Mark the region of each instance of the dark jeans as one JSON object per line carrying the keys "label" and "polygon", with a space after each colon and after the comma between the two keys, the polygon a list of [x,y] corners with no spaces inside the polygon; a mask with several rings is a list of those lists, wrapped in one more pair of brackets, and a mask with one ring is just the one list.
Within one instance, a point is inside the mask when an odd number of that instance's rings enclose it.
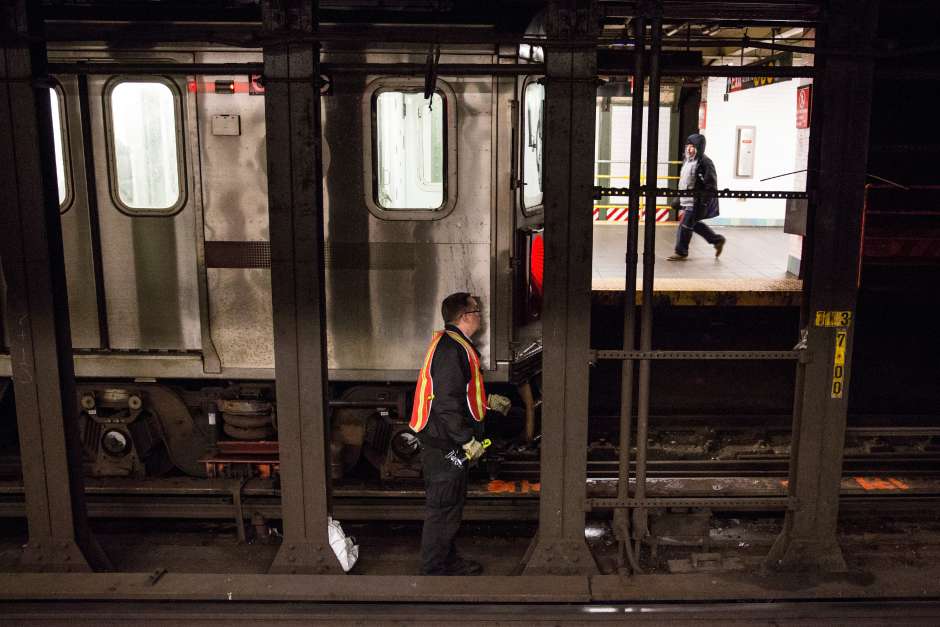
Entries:
{"label": "dark jeans", "polygon": [[421,541],[421,573],[427,575],[444,574],[446,567],[458,558],[454,541],[460,526],[467,492],[467,472],[465,468],[442,473],[427,473],[429,463],[425,463],[426,505],[426,512]]}
{"label": "dark jeans", "polygon": [[708,243],[713,245],[724,240],[723,236],[717,234],[709,227],[704,222],[695,220],[694,211],[690,208],[684,208],[683,217],[677,230],[675,253],[683,256],[688,255],[689,246],[693,232],[698,234],[704,238]]}

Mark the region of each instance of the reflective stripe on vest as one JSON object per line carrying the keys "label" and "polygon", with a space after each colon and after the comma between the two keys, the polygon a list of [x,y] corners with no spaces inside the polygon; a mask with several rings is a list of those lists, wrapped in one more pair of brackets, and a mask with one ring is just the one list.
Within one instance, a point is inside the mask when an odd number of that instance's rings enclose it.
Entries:
{"label": "reflective stripe on vest", "polygon": [[[445,332],[439,331],[434,334],[417,381],[410,424],[412,431],[419,432],[426,427],[434,397],[431,368],[435,351]],[[465,349],[470,367],[471,377],[466,390],[468,408],[473,419],[478,422],[484,419],[486,411],[486,395],[478,356],[472,346],[458,333],[451,331],[445,331],[448,335]]]}

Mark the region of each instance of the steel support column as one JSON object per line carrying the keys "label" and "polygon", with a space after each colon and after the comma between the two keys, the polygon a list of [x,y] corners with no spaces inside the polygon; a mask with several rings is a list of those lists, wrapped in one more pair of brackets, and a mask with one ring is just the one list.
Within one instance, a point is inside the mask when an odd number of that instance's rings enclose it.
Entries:
{"label": "steel support column", "polygon": [[[646,352],[652,351],[654,269],[655,255],[656,202],[657,197],[659,117],[661,81],[660,64],[662,29],[661,6],[658,2],[651,5],[649,65],[648,75],[649,89],[647,108],[647,136],[644,239],[641,319],[640,330],[640,350]],[[638,382],[636,452],[636,499],[643,500],[646,496],[647,457],[649,433],[651,369],[650,359],[641,359],[638,368]],[[648,511],[639,508],[632,512],[636,539],[635,552],[639,558],[642,540],[648,535]]]}
{"label": "steel support column", "polygon": [[584,538],[585,511],[589,349],[592,234],[592,209],[596,92],[596,53],[593,41],[597,33],[597,6],[591,1],[561,0],[549,4],[547,23],[551,39],[568,38],[573,45],[546,49],[545,203],[545,302],[543,312],[544,349],[540,516],[538,534],[525,566],[525,574],[595,574],[598,569]]}
{"label": "steel support column", "polygon": [[[623,350],[636,350],[636,288],[638,268],[638,243],[641,177],[643,104],[646,66],[646,18],[641,15],[635,18],[632,25],[635,39],[631,110],[631,124],[629,170],[629,207],[626,252],[626,275],[624,303]],[[629,498],[631,436],[634,400],[635,360],[625,360],[622,365],[621,380],[620,431],[619,437],[618,498],[624,500]],[[642,572],[632,541],[630,511],[625,509],[616,509],[613,516],[614,530],[617,536],[619,565],[622,570],[628,567],[635,573]]]}
{"label": "steel support column", "polygon": [[[327,365],[324,266],[324,222],[319,71],[319,43],[301,42],[264,47],[265,103],[272,287],[278,426],[284,541],[269,570],[273,573],[343,573],[329,545],[327,529],[329,485],[327,442]],[[315,28],[317,3],[303,0],[268,0],[262,4],[264,27],[271,34],[311,34]]]}
{"label": "steel support column", "polygon": [[78,432],[71,339],[48,86],[45,82],[46,56],[38,4],[22,0],[0,4],[0,31],[22,35],[22,39],[6,40],[0,53],[0,187],[5,193],[2,228],[2,264],[6,282],[11,355],[29,536],[19,564],[29,570],[74,571],[109,568],[108,560],[88,530],[81,465],[81,444]]}
{"label": "steel support column", "polygon": [[[803,315],[812,362],[799,366],[789,490],[801,505],[798,511],[788,512],[784,528],[768,557],[769,567],[796,569],[845,570],[845,564],[835,536],[846,421],[849,377],[854,319],[841,329],[816,322],[815,311],[855,312],[858,285],[861,226],[873,81],[873,59],[869,52],[875,30],[877,3],[872,0],[830,0],[825,27],[821,29],[822,48],[844,52],[817,59],[818,73],[811,152],[818,156],[816,169],[811,165],[809,186],[817,191],[808,223],[811,253],[804,297],[809,299]],[[845,356],[842,372],[837,374],[836,343]],[[834,376],[843,376],[842,388],[834,387]]]}

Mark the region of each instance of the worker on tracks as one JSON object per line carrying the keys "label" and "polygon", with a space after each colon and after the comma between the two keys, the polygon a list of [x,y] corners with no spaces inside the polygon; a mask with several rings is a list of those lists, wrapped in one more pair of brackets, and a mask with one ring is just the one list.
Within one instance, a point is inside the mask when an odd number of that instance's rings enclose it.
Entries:
{"label": "worker on tracks", "polygon": [[464,291],[449,295],[443,300],[441,311],[446,328],[435,333],[424,360],[417,382],[410,425],[421,443],[423,473],[426,487],[426,512],[421,541],[421,575],[479,575],[482,571],[481,563],[458,556],[454,540],[460,527],[467,490],[468,467],[485,453],[482,422],[489,407],[505,413],[509,405],[509,399],[494,395],[488,399],[484,386],[478,353],[470,338],[481,329],[482,307],[480,299]]}

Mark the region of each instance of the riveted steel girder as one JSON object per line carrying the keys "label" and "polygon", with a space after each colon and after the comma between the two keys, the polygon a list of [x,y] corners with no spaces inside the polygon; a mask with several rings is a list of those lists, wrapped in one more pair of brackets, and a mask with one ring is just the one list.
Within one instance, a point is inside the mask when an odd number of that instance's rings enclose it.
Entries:
{"label": "riveted steel girder", "polygon": [[[275,372],[278,401],[278,425],[284,541],[269,571],[280,573],[339,573],[343,572],[328,542],[329,492],[326,383],[327,377],[324,259],[324,214],[322,180],[322,140],[319,77],[319,45],[314,42],[277,44],[264,48],[265,75],[273,79],[266,86],[265,102],[275,354]],[[265,27],[272,32],[312,32],[316,18],[316,3],[299,0],[270,0],[263,4]]]}
{"label": "riveted steel girder", "polygon": [[82,475],[81,448],[77,423],[70,327],[53,145],[50,103],[47,89],[37,79],[46,73],[46,48],[40,38],[29,37],[41,31],[37,4],[21,0],[0,5],[0,28],[23,35],[7,42],[0,49],[0,187],[5,193],[0,231],[3,271],[7,286],[6,313],[10,321],[10,347],[28,524],[30,538],[20,557],[20,565],[27,570],[77,571],[108,567],[108,560],[88,531]]}

